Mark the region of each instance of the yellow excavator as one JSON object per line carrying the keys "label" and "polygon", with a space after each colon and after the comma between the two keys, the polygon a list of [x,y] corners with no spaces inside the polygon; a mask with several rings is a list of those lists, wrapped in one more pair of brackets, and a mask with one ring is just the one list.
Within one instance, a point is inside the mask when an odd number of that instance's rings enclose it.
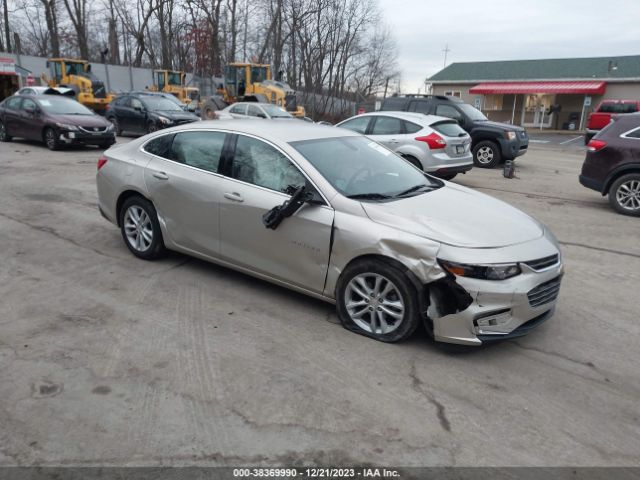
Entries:
{"label": "yellow excavator", "polygon": [[270,65],[266,64],[246,63],[231,63],[225,67],[225,78],[224,83],[219,90],[220,96],[215,96],[204,100],[202,107],[202,117],[206,119],[215,119],[215,111],[227,105],[240,101],[249,101],[269,103],[280,106],[295,116],[301,118],[306,116],[305,107],[297,105],[295,91],[285,82],[273,80]]}
{"label": "yellow excavator", "polygon": [[111,94],[107,92],[104,83],[97,78],[91,71],[91,65],[85,60],[61,58],[51,58],[47,60],[47,67],[49,71],[49,78],[46,74],[42,74],[42,81],[53,88],[62,87],[66,87],[72,89],[75,93],[76,100],[87,107],[99,112],[104,111],[113,98]]}
{"label": "yellow excavator", "polygon": [[188,105],[192,102],[198,102],[200,96],[199,89],[195,87],[187,87],[185,81],[186,77],[186,73],[182,71],[164,70],[154,70],[154,84],[148,89],[151,91],[169,93],[177,97],[183,103]]}

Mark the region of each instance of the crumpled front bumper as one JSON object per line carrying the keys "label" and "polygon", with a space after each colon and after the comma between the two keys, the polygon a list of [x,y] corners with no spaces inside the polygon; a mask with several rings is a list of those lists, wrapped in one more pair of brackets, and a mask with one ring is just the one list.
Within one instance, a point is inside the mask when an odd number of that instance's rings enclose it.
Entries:
{"label": "crumpled front bumper", "polygon": [[[473,301],[461,311],[444,315],[438,318],[432,318],[434,338],[438,341],[470,345],[480,345],[488,341],[511,338],[525,334],[545,321],[553,315],[558,297],[564,268],[559,250],[555,249],[559,259],[555,264],[536,271],[525,263],[520,263],[522,273],[507,280],[494,281],[460,277],[455,277],[455,282],[468,293]],[[511,260],[522,262],[554,254],[551,250]]]}

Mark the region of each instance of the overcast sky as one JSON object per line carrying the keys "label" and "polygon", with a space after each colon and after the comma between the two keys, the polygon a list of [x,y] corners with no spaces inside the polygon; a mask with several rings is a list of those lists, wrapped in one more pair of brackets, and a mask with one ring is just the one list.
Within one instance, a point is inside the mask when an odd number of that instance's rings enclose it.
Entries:
{"label": "overcast sky", "polygon": [[416,92],[423,84],[425,78],[438,72],[443,66],[445,44],[449,45],[447,65],[454,62],[628,55],[640,55],[640,0],[378,0],[385,19],[395,35],[399,52],[398,59],[403,78],[402,87],[404,92]]}

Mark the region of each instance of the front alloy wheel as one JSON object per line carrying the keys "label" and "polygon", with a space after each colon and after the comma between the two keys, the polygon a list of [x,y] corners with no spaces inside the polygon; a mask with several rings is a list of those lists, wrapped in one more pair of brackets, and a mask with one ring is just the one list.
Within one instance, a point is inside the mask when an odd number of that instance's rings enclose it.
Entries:
{"label": "front alloy wheel", "polygon": [[53,151],[58,149],[59,148],[59,144],[57,136],[55,131],[51,128],[47,128],[44,134],[44,138],[45,144],[49,149]]}
{"label": "front alloy wheel", "polygon": [[342,273],[336,287],[336,305],[339,317],[344,327],[355,332],[386,342],[396,342],[406,339],[415,331],[420,321],[418,296],[415,288],[403,266],[392,260],[364,259],[352,263]]}
{"label": "front alloy wheel", "polygon": [[618,212],[622,214],[634,216],[640,216],[640,175],[635,173],[622,176],[612,184],[609,194],[609,200],[613,208]]}
{"label": "front alloy wheel", "polygon": [[501,154],[496,144],[490,141],[481,141],[473,148],[473,157],[475,165],[481,168],[492,168],[499,164],[501,160]]}
{"label": "front alloy wheel", "polygon": [[347,286],[346,299],[346,308],[352,321],[364,331],[378,335],[390,334],[400,326],[404,318],[405,307],[398,289],[388,278],[376,273],[365,273],[354,277]]}

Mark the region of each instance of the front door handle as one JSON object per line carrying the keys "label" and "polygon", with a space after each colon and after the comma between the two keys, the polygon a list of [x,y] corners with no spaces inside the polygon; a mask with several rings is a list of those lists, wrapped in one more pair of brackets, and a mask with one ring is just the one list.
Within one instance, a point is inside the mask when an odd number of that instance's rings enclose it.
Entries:
{"label": "front door handle", "polygon": [[244,200],[242,196],[238,193],[236,192],[226,192],[225,194],[224,192],[224,197],[232,201],[239,202],[243,202]]}
{"label": "front door handle", "polygon": [[156,178],[162,180],[167,180],[169,179],[168,175],[164,172],[155,172],[151,175]]}

